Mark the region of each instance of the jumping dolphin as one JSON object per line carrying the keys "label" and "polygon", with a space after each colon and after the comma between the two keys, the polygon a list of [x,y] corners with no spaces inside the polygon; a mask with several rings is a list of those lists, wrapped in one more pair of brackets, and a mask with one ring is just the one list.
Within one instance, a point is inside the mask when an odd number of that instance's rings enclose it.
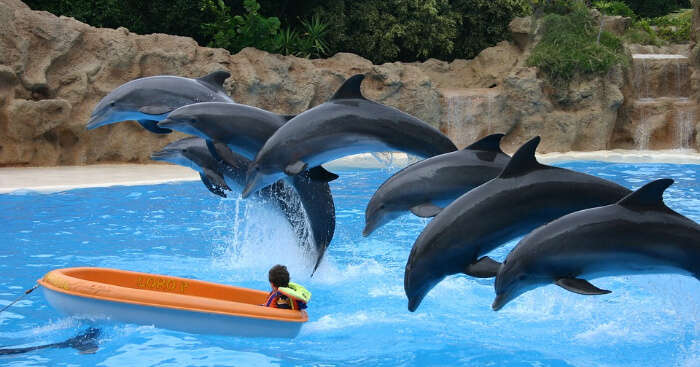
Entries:
{"label": "jumping dolphin", "polygon": [[[199,173],[202,181],[209,191],[221,197],[227,197],[224,191],[232,191],[225,181],[224,174],[225,167],[218,162],[210,153],[205,140],[194,137],[186,138],[170,143],[161,150],[152,154],[150,159],[158,161],[165,161],[187,167],[191,168]],[[235,167],[228,167],[228,172],[235,171]],[[247,163],[243,163],[243,173],[247,168]]]}
{"label": "jumping dolphin", "polygon": [[49,344],[36,346],[16,348],[6,348],[0,349],[0,355],[9,355],[25,353],[37,350],[52,348],[73,348],[79,351],[83,354],[88,354],[95,353],[98,348],[97,339],[100,334],[100,329],[90,327],[84,332],[63,342]]}
{"label": "jumping dolphin", "polygon": [[521,294],[535,288],[552,283],[572,292],[587,295],[597,295],[611,293],[584,280],[603,276],[648,273],[686,273],[700,280],[700,225],[667,207],[663,201],[663,191],[674,182],[670,179],[661,179],[647,184],[614,204],[580,211],[562,217],[535,230],[522,239],[506,258],[497,275],[495,285],[496,297],[491,308],[498,310]]}
{"label": "jumping dolphin", "polygon": [[525,234],[543,224],[567,214],[580,210],[613,203],[628,194],[629,190],[612,182],[593,176],[561,168],[543,165],[536,161],[535,150],[541,138],[536,137],[519,148],[499,176],[464,194],[437,215],[426,227],[414,243],[405,269],[404,286],[408,301],[408,310],[414,311],[430,289],[447,275],[462,273],[477,277],[494,277],[501,264],[483,255],[512,239]]}
{"label": "jumping dolphin", "polygon": [[217,71],[197,79],[166,75],[140,78],[126,83],[118,87],[102,99],[95,108],[86,127],[92,129],[105,125],[128,120],[136,120],[146,129],[152,132],[162,134],[172,132],[168,129],[159,128],[156,124],[176,108],[193,103],[213,101],[233,103],[232,99],[227,95],[223,88],[223,83],[231,74],[226,71]]}
{"label": "jumping dolphin", "polygon": [[498,175],[511,158],[500,150],[500,144],[503,134],[494,134],[483,138],[460,151],[443,154],[417,162],[399,171],[384,182],[373,195],[366,208],[364,236],[368,235],[378,228],[401,215],[403,211],[409,210],[414,214],[421,217],[432,217],[438,214],[443,208],[436,204],[441,203],[450,203],[465,193]]}
{"label": "jumping dolphin", "polygon": [[[284,181],[280,181],[258,192],[258,196],[264,201],[270,202],[281,210],[296,233],[299,239],[305,238],[306,224],[303,215],[307,218],[312,239],[310,241],[316,249],[316,260],[312,274],[318,267],[333,236],[335,227],[335,208],[328,183],[313,181],[302,175],[291,180],[291,188],[286,185]],[[209,142],[197,137],[190,137],[172,143],[152,155],[152,159],[165,161],[189,167],[199,172],[205,185],[213,193],[225,197],[224,191],[243,187],[250,160],[231,151],[225,144]]]}
{"label": "jumping dolphin", "polygon": [[280,115],[255,107],[236,103],[214,102],[203,102],[187,105],[179,108],[170,113],[167,118],[158,123],[158,127],[173,130],[200,137],[204,139],[225,143],[232,150],[252,160],[268,138],[283,125],[294,116]]}
{"label": "jumping dolphin", "polygon": [[[364,75],[355,75],[347,80],[337,91],[329,101],[308,110],[295,117],[278,129],[266,142],[257,155],[248,172],[247,185],[242,195],[245,197],[287,175],[291,177],[311,168],[344,156],[365,152],[386,151],[401,151],[426,158],[456,150],[455,145],[442,133],[428,124],[410,115],[393,108],[365,99],[360,89]],[[326,179],[330,180],[338,177],[334,175]]]}

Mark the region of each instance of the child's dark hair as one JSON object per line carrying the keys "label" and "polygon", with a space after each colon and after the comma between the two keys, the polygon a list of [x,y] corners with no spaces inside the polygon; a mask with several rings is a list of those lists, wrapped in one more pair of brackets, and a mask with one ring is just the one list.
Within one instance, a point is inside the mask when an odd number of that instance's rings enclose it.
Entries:
{"label": "child's dark hair", "polygon": [[269,281],[276,287],[288,287],[290,278],[290,276],[286,266],[280,265],[279,264],[272,267],[269,271]]}

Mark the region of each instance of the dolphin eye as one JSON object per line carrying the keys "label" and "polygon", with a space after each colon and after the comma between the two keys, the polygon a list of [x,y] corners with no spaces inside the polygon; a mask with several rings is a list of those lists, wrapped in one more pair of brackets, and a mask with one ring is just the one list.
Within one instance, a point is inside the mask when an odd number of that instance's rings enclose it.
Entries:
{"label": "dolphin eye", "polygon": [[112,101],[108,104],[112,107],[114,107],[116,103],[115,101]]}
{"label": "dolphin eye", "polygon": [[194,123],[192,124],[196,123],[197,120],[195,118],[191,118],[190,121],[190,123]]}
{"label": "dolphin eye", "polygon": [[527,276],[523,274],[519,276],[518,279],[518,280],[522,281],[526,279],[527,277]]}

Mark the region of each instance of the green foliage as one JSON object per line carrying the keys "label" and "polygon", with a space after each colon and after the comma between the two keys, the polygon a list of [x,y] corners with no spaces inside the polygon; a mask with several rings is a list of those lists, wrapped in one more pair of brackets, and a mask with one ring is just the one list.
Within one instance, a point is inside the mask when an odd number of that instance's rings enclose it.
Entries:
{"label": "green foliage", "polygon": [[627,30],[623,36],[624,42],[647,45],[661,46],[665,44],[664,40],[658,37],[657,33],[652,29],[648,19],[641,19],[634,22]]}
{"label": "green foliage", "polygon": [[599,10],[606,15],[621,16],[635,18],[635,13],[628,5],[621,1],[604,1],[596,1],[592,3],[593,7]]}
{"label": "green foliage", "polygon": [[655,17],[659,17],[681,9],[691,8],[690,0],[624,0],[634,12],[636,14],[641,17],[651,18]]}
{"label": "green foliage", "polygon": [[215,4],[214,0],[204,0],[202,10],[209,10],[215,15],[214,22],[202,24],[203,29],[213,38],[208,46],[226,48],[234,54],[246,47],[253,47],[270,52],[277,51],[277,35],[280,29],[280,20],[275,17],[265,17],[259,14],[260,6],[256,0],[244,0],[245,15],[231,15],[231,10],[222,0],[218,0]]}
{"label": "green foliage", "polygon": [[319,15],[317,14],[312,17],[310,21],[302,20],[301,22],[305,31],[300,45],[301,51],[308,57],[321,57],[328,54],[328,45],[325,39],[328,32],[328,24],[321,21]]}
{"label": "green foliage", "polygon": [[598,26],[586,6],[577,6],[569,15],[547,14],[544,19],[544,31],[541,41],[537,44],[528,60],[529,65],[536,66],[547,75],[549,79],[554,85],[561,86],[567,85],[570,80],[577,75],[588,74],[603,74],[609,71],[614,65],[627,62],[623,49],[621,40],[608,32],[602,32],[598,43]]}
{"label": "green foliage", "polygon": [[342,21],[344,25],[342,32],[336,35],[336,43],[344,46],[343,51],[357,53],[377,63],[389,62],[394,60],[411,61],[425,59],[431,56],[452,53],[454,46],[454,41],[457,31],[457,24],[446,0],[389,0],[383,1],[367,0],[343,1],[344,19]]}
{"label": "green foliage", "polygon": [[472,58],[485,48],[492,46],[510,36],[509,23],[515,17],[526,15],[531,10],[527,0],[451,0],[452,9],[456,17],[458,26],[457,31],[457,36],[454,42],[454,51],[450,53],[444,53],[437,56],[445,59],[464,58]]}
{"label": "green foliage", "polygon": [[661,17],[653,18],[650,22],[657,27],[656,31],[659,37],[667,41],[674,43],[685,43],[689,42],[692,23],[692,9],[687,9],[687,10],[675,12]]}
{"label": "green foliage", "polygon": [[63,15],[72,17],[96,27],[107,27],[111,28],[126,27],[131,31],[141,34],[162,33],[191,36],[201,44],[207,44],[208,36],[202,31],[200,24],[207,22],[210,15],[206,12],[201,11],[199,2],[190,0],[147,1],[137,0],[25,0],[25,3],[35,10],[45,10],[57,15]]}

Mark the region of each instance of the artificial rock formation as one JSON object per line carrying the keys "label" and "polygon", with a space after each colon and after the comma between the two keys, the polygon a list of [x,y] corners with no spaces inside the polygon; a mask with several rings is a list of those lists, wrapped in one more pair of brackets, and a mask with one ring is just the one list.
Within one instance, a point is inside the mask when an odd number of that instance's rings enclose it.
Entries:
{"label": "artificial rock formation", "polygon": [[72,19],[32,10],[18,0],[0,0],[0,165],[75,165],[103,162],[148,162],[150,154],[183,135],[153,135],[134,122],[120,123],[87,131],[84,127],[93,108],[102,97],[118,86],[135,78],[163,74],[197,77],[222,68],[232,73],[224,86],[236,101],[284,114],[296,114],[325,101],[346,78],[356,73],[367,73],[362,89],[368,98],[400,109],[432,124],[448,134],[461,147],[479,137],[496,132],[506,133],[505,148],[511,151],[535,134],[543,137],[540,151],[594,150],[616,148],[615,142],[631,141],[624,129],[615,129],[618,111],[623,103],[624,75],[621,69],[615,69],[606,76],[577,79],[564,91],[551,88],[535,68],[527,67],[525,62],[538,30],[528,18],[515,19],[511,25],[514,42],[502,42],[483,51],[473,60],[456,60],[449,63],[432,59],[422,63],[392,63],[376,65],[356,55],[341,53],[327,59],[312,60],[271,54],[250,48],[231,56],[226,50],[200,47],[190,38],[160,34],[136,35],[123,28],[109,29],[95,28]]}

